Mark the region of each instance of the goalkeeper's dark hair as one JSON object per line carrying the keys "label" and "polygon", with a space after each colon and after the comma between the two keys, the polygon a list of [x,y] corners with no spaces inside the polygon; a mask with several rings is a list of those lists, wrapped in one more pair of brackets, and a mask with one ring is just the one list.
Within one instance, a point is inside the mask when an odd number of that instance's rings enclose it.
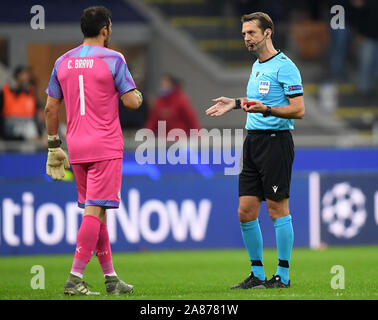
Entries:
{"label": "goalkeeper's dark hair", "polygon": [[83,12],[81,18],[81,29],[83,33],[85,38],[89,38],[96,37],[99,35],[101,29],[105,26],[109,29],[110,23],[111,13],[108,9],[103,6],[91,6],[93,7],[86,8]]}

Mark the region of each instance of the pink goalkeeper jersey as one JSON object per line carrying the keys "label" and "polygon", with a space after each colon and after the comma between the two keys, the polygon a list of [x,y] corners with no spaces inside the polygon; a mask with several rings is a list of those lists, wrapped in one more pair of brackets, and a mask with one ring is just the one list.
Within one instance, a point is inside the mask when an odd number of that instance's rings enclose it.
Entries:
{"label": "pink goalkeeper jersey", "polygon": [[135,84],[122,54],[104,47],[81,45],[60,56],[56,61],[46,93],[52,97],[65,100],[67,119],[67,145],[71,163],[80,163],[123,158],[123,139],[118,110],[119,96],[135,88]]}

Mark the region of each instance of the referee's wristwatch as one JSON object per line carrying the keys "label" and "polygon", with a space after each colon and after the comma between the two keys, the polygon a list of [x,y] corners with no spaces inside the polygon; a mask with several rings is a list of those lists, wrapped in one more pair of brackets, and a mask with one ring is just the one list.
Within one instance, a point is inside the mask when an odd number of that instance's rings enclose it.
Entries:
{"label": "referee's wristwatch", "polygon": [[272,108],[269,106],[265,106],[268,108],[262,113],[264,118],[265,117],[271,116],[272,112]]}
{"label": "referee's wristwatch", "polygon": [[241,109],[241,100],[237,98],[235,100],[235,107],[232,109]]}

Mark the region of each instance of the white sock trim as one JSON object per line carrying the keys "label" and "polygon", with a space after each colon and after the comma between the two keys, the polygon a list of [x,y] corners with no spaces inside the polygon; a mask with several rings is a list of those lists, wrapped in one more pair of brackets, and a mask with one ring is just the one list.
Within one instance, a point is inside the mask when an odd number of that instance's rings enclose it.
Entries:
{"label": "white sock trim", "polygon": [[106,276],[117,276],[116,272],[115,272],[108,274],[104,274],[104,278]]}
{"label": "white sock trim", "polygon": [[83,278],[83,274],[81,274],[77,272],[71,272],[73,271],[69,272],[73,275],[74,275],[81,278],[82,279]]}

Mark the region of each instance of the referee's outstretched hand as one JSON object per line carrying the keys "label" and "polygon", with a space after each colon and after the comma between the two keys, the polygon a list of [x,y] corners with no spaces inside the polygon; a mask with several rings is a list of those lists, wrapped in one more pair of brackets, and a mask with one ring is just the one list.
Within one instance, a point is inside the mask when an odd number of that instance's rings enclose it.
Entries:
{"label": "referee's outstretched hand", "polygon": [[221,97],[211,100],[216,103],[205,111],[206,115],[213,116],[220,116],[232,110],[235,106],[235,99],[224,97]]}

